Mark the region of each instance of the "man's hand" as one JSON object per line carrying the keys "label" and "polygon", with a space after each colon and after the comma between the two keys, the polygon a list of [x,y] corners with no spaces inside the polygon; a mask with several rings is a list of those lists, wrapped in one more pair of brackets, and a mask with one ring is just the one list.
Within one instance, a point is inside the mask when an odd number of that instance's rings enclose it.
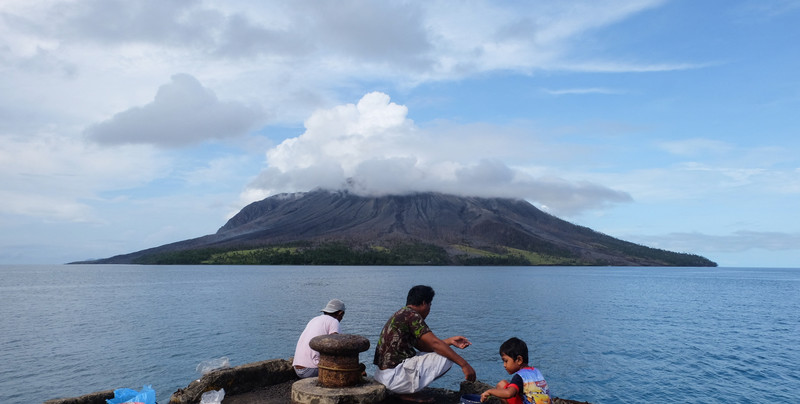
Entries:
{"label": "man's hand", "polygon": [[466,366],[461,366],[462,370],[465,376],[465,380],[470,381],[475,381],[476,379],[476,373],[472,366],[468,364],[464,365]]}
{"label": "man's hand", "polygon": [[449,338],[443,341],[445,342],[449,345],[455,346],[461,349],[463,349],[471,345],[471,343],[466,337],[460,336],[455,336]]}
{"label": "man's hand", "polygon": [[454,362],[462,368],[466,380],[475,382],[476,378],[475,370],[459,355],[449,346],[456,346],[462,349],[472,344],[464,336],[457,336],[442,340],[435,336],[432,331],[422,335],[417,344],[417,349],[426,352],[435,352]]}

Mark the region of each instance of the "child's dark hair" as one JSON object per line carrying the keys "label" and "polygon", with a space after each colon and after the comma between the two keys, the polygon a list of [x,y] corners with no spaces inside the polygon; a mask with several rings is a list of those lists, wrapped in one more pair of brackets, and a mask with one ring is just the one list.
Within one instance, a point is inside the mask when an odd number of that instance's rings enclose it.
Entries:
{"label": "child's dark hair", "polygon": [[515,360],[517,356],[521,356],[524,364],[528,364],[528,349],[526,343],[520,339],[515,337],[512,337],[504,342],[499,348],[499,352],[501,355],[505,355]]}

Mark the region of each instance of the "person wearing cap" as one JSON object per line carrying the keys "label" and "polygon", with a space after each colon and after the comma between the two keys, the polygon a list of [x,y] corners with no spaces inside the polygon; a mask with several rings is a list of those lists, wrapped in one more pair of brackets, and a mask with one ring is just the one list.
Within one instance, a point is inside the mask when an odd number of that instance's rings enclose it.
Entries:
{"label": "person wearing cap", "polygon": [[322,314],[311,319],[300,336],[297,343],[292,365],[299,378],[318,377],[319,352],[310,348],[309,343],[311,339],[317,336],[339,333],[340,327],[340,323],[345,313],[345,305],[340,299],[333,299],[328,302],[326,306],[321,310]]}

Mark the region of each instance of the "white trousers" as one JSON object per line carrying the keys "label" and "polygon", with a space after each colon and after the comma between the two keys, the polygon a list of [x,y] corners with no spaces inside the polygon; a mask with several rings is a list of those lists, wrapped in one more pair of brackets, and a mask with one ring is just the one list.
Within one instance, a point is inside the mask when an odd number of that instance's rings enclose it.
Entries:
{"label": "white trousers", "polygon": [[415,393],[422,390],[432,382],[446,373],[452,366],[453,362],[446,358],[436,353],[420,353],[413,357],[406,359],[394,368],[382,370],[377,370],[374,376],[375,380],[386,386],[389,391],[400,394],[408,394]]}

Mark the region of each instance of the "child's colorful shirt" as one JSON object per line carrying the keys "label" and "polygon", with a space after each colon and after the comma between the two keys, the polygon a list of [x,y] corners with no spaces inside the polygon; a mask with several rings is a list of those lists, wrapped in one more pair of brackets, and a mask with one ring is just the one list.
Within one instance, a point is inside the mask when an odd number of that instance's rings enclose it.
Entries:
{"label": "child's colorful shirt", "polygon": [[520,370],[513,375],[509,384],[517,386],[518,394],[514,397],[507,400],[509,404],[550,404],[551,401],[549,393],[549,388],[542,374],[538,369],[531,367],[527,367]]}

